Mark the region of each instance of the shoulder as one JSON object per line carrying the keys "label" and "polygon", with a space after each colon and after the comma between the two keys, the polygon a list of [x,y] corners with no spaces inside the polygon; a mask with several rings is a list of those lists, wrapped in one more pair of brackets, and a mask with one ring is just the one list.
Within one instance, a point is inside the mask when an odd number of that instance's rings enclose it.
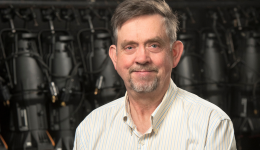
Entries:
{"label": "shoulder", "polygon": [[179,88],[178,87],[178,92],[177,96],[179,100],[183,103],[184,109],[190,114],[202,116],[213,119],[213,118],[220,121],[221,120],[230,120],[229,116],[220,108],[214,104],[206,100],[201,98],[198,96],[194,94]]}
{"label": "shoulder", "polygon": [[120,117],[124,107],[124,97],[123,97],[102,106],[92,111],[79,125],[76,130],[74,145],[74,149],[85,149],[89,147],[89,143],[90,143],[97,140],[101,134],[103,134],[111,123],[115,122],[115,120],[119,122],[119,118],[124,119]]}
{"label": "shoulder", "polygon": [[94,110],[87,116],[86,117],[79,125],[77,129],[83,128],[90,125],[97,124],[103,124],[103,123],[108,121],[112,118],[116,116],[117,116],[122,113],[124,107],[124,103],[125,101],[124,97],[120,97],[122,98],[117,99],[106,104]]}

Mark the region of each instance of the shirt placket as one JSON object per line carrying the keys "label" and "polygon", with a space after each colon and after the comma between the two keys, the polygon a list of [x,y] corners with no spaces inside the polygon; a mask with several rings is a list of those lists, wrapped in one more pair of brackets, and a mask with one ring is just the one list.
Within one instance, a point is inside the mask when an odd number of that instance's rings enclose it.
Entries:
{"label": "shirt placket", "polygon": [[153,133],[148,133],[144,135],[139,138],[138,139],[138,149],[141,150],[148,150],[149,148],[149,140],[152,140],[150,139]]}

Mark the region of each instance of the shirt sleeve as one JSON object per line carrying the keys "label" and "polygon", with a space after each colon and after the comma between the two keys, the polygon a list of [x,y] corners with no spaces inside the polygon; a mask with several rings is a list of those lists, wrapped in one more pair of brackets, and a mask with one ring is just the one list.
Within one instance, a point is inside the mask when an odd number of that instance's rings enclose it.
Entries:
{"label": "shirt sleeve", "polygon": [[207,139],[205,145],[205,150],[236,150],[236,143],[234,133],[233,125],[231,120],[229,119],[223,119],[225,120],[214,121],[209,125]]}

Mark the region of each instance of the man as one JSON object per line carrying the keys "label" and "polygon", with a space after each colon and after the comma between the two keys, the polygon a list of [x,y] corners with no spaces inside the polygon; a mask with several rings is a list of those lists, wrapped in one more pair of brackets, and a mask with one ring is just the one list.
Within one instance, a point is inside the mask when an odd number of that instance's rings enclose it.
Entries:
{"label": "man", "polygon": [[172,13],[171,9],[164,1],[156,0],[126,0],[118,6],[112,18],[112,24],[115,40],[115,45],[110,46],[109,54],[116,70],[123,79],[127,91],[124,97],[118,99],[95,110],[84,119],[77,129],[74,144],[74,150],[96,149],[117,150],[154,149],[160,150],[164,149],[187,150],[195,149],[200,150],[234,150],[236,147],[233,126],[229,117],[218,107],[188,92],[178,88],[171,79],[171,74],[172,68],[176,67],[180,59],[183,49],[183,45],[180,41],[176,41],[176,32],[178,23],[176,15]]}

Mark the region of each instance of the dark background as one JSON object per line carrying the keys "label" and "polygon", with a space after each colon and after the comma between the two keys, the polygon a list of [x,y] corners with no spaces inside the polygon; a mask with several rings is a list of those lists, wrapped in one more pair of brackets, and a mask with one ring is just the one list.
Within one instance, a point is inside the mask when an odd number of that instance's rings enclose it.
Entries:
{"label": "dark background", "polygon": [[[36,0],[32,1],[28,0],[6,1],[0,0],[1,55],[0,60],[1,93],[0,106],[0,150],[5,149],[8,144],[9,149],[72,149],[75,129],[88,113],[94,109],[123,95],[125,91],[122,81],[113,69],[111,61],[107,59],[109,45],[113,43],[113,38],[111,34],[110,19],[115,8],[121,1],[117,0]],[[217,105],[229,115],[233,122],[238,150],[260,149],[260,118],[259,114],[260,106],[260,90],[259,86],[260,78],[260,0],[253,0],[166,0],[171,8],[179,14],[180,28],[178,32],[178,39],[182,41],[185,47],[183,56],[177,68],[173,69],[172,77],[177,86],[192,92]],[[31,42],[35,44],[40,57],[14,54],[14,50],[17,46],[19,51],[23,51],[23,45],[18,43],[23,33],[33,33],[37,35]],[[48,76],[58,87],[59,93],[57,102],[53,103],[51,97],[54,96],[49,85]],[[51,68],[49,63],[45,60],[52,51],[56,55],[51,60],[56,62],[58,67]],[[34,79],[35,74],[30,73],[30,63],[35,63],[38,69],[35,73],[40,76],[42,81]],[[8,57],[17,61],[22,57],[31,58],[36,61],[20,61],[15,69]],[[48,75],[44,74],[44,67],[39,62],[42,58],[50,70]],[[15,71],[18,78],[18,84],[11,86],[14,80],[12,75]],[[27,123],[23,123],[24,116],[21,112],[27,112]],[[33,90],[38,94],[27,95],[23,93]],[[52,43],[48,42],[50,37],[55,37],[56,41]],[[66,44],[65,48],[57,44],[59,42]],[[66,84],[70,80],[74,81],[71,86]],[[67,40],[61,40],[60,36],[66,36]],[[61,77],[56,77],[54,73],[61,73]],[[53,23],[53,31],[49,25]],[[32,88],[24,82],[32,84]],[[17,34],[17,40],[12,36]],[[58,59],[60,53],[64,54]],[[74,68],[76,73],[71,73]],[[27,43],[26,47],[31,51]],[[26,74],[23,70],[29,70]],[[8,69],[11,73],[9,78]],[[72,63],[73,58],[76,63]]]}

